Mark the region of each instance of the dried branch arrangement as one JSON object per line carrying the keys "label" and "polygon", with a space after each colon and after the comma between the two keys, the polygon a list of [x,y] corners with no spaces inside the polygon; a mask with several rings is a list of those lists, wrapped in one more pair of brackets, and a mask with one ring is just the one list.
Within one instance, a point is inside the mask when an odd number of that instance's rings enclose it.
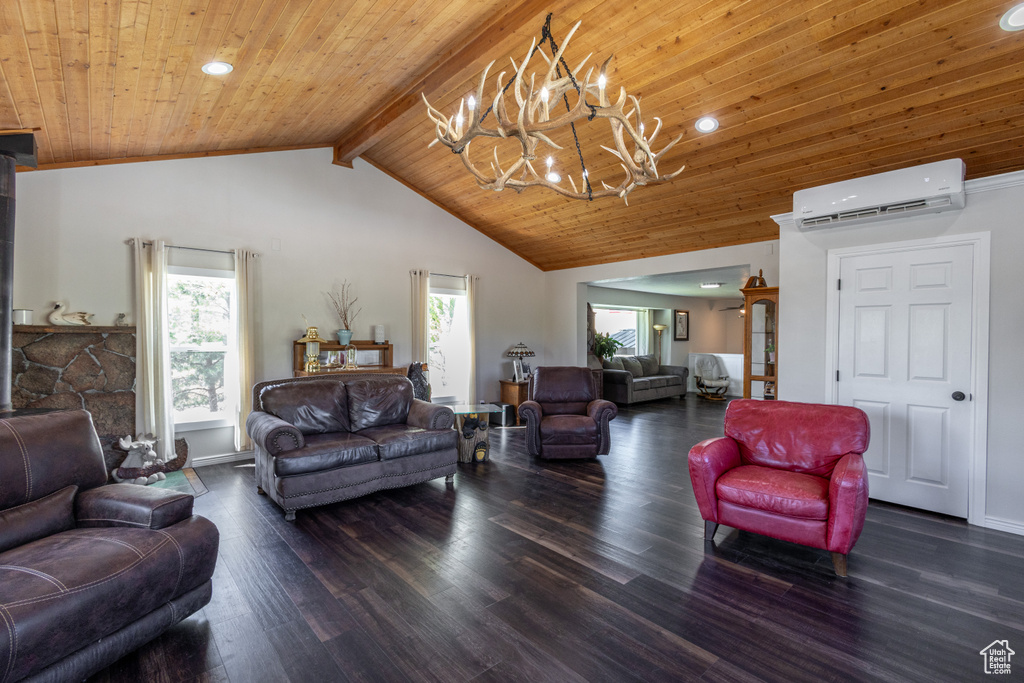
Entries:
{"label": "dried branch arrangement", "polygon": [[340,325],[340,329],[351,330],[354,321],[357,315],[361,312],[361,308],[353,310],[354,306],[359,298],[352,296],[352,287],[345,279],[340,285],[336,284],[330,291],[324,293],[339,320]]}
{"label": "dried branch arrangement", "polygon": [[[626,200],[629,193],[638,186],[667,181],[677,176],[685,166],[672,173],[660,175],[657,162],[683,137],[679,136],[656,153],[651,146],[662,127],[662,121],[654,116],[655,126],[649,137],[645,136],[639,99],[621,88],[616,102],[612,105],[606,91],[608,59],[601,65],[597,79],[590,81],[595,68],[588,69],[582,79],[578,76],[590,58],[590,54],[573,70],[566,69],[566,75],[562,75],[563,53],[581,22],[575,24],[559,49],[550,35],[550,14],[540,40],[550,42],[554,53],[550,58],[542,51],[535,39],[522,63],[517,66],[513,58],[514,77],[503,86],[506,72],[501,72],[496,81],[496,92],[488,109],[477,106],[476,96],[482,99],[493,60],[484,70],[474,95],[461,102],[457,114],[447,117],[431,105],[423,94],[429,117],[435,125],[436,139],[429,144],[441,143],[458,155],[481,187],[499,191],[509,187],[519,192],[529,187],[540,186],[574,199],[616,196]],[[557,150],[563,148],[547,137],[551,131],[567,126],[572,128],[575,139],[575,121],[607,118],[610,123],[614,149],[603,145],[603,149],[617,157],[624,172],[624,179],[615,187],[601,181],[602,189],[593,188],[580,152],[581,171],[580,186],[567,174],[569,188],[560,184],[561,176],[551,170],[552,158],[548,156],[546,172],[539,172],[536,165],[540,143]],[[470,144],[477,137],[516,139],[522,148],[519,157],[506,168],[502,166],[495,146],[489,174],[480,170],[469,154]],[[534,52],[539,52],[548,65],[539,83],[535,72],[525,79],[526,68]],[[511,88],[517,109],[511,113],[504,95]],[[484,121],[494,111],[493,127],[484,127]],[[565,101],[567,112],[559,114],[557,108],[560,101]],[[577,98],[574,106],[569,105],[569,96]],[[596,99],[596,105],[588,102],[588,94]],[[627,136],[633,145],[628,150]],[[624,111],[626,104],[631,104],[629,111]]]}

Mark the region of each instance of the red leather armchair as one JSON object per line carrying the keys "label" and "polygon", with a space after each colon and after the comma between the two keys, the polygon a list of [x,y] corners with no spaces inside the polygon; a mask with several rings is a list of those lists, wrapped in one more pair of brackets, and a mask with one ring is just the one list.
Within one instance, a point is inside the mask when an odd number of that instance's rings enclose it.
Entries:
{"label": "red leather armchair", "polygon": [[867,414],[854,407],[773,401],[735,400],[729,405],[725,419],[725,436],[700,442],[689,451],[688,464],[695,495],[705,526],[705,540],[711,540],[720,524],[830,551],[837,575],[847,576],[846,556],[858,540],[864,524],[868,500],[867,474],[862,455],[869,445],[870,431]]}
{"label": "red leather armchair", "polygon": [[526,421],[527,450],[532,455],[549,459],[558,458],[591,458],[608,453],[610,446],[609,423],[617,414],[617,406],[609,400],[598,399],[592,371],[584,367],[537,367],[530,383],[529,399],[518,407],[520,418]]}

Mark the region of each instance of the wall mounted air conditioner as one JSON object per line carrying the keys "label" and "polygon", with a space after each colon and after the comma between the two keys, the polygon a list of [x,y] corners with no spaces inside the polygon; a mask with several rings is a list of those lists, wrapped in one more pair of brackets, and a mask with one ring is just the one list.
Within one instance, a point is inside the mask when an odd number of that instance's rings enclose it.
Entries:
{"label": "wall mounted air conditioner", "polygon": [[891,218],[965,208],[964,178],[966,165],[959,159],[950,159],[913,167],[830,184],[794,192],[793,217],[798,227],[805,230],[866,223]]}

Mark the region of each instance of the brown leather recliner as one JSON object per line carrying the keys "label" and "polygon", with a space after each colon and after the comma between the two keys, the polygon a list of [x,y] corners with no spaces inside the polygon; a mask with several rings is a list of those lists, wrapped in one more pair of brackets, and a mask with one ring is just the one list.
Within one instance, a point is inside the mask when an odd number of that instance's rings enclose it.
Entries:
{"label": "brown leather recliner", "polygon": [[572,367],[540,367],[535,370],[529,389],[529,399],[518,407],[519,416],[526,421],[527,450],[532,455],[550,459],[569,458],[591,458],[609,453],[610,444],[609,422],[617,415],[617,406],[611,401],[598,399],[592,371],[588,368]]}
{"label": "brown leather recliner", "polygon": [[128,484],[109,484],[101,446],[87,411],[70,411],[0,419],[0,623],[0,683],[10,683],[30,677],[34,680],[82,680],[140,646],[204,606],[210,601],[219,541],[218,529],[208,520],[192,514],[193,496],[172,491]]}

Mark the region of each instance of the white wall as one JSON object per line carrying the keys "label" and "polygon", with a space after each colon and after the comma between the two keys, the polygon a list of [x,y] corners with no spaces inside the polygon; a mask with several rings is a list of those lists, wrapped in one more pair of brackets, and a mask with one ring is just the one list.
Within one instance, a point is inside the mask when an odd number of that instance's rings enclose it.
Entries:
{"label": "white wall", "polygon": [[[667,314],[660,316],[656,315],[654,322],[662,321],[670,327],[662,332],[662,356],[666,364],[687,365],[689,353],[743,353],[743,325],[737,311],[720,311],[722,307],[742,304],[743,298],[727,300],[674,296],[594,286],[587,286],[587,301],[592,304],[660,309],[665,309]],[[690,332],[688,341],[674,341],[671,317],[674,310],[689,310],[689,324]],[[656,346],[657,332],[652,330],[652,353]]]}
{"label": "white wall", "polygon": [[[71,310],[95,312],[94,324],[112,324],[118,312],[127,312],[133,321],[133,264],[127,238],[163,239],[173,244],[217,249],[250,248],[262,253],[259,265],[257,380],[291,376],[292,341],[304,332],[303,314],[326,335],[338,328],[322,293],[344,277],[353,284],[362,310],[354,325],[356,338],[371,339],[371,325],[384,324],[395,349],[395,365],[411,363],[411,302],[409,269],[419,267],[446,274],[480,274],[477,331],[478,399],[497,400],[504,352],[520,340],[536,351],[543,363],[544,276],[540,270],[367,164],[357,160],[354,170],[331,165],[331,149],[319,149],[18,173],[14,307],[34,309],[36,323],[42,322],[54,299],[69,301]],[[216,452],[219,446],[192,432],[193,453]],[[467,192],[478,191],[467,176]],[[280,240],[280,250],[273,249],[271,240]]]}
{"label": "white wall", "polygon": [[1024,249],[1024,230],[1021,223],[1021,206],[1024,201],[1024,172],[968,182],[967,207],[963,211],[900,219],[861,226],[802,232],[780,216],[780,314],[778,355],[781,399],[816,402],[825,400],[826,336],[826,252],[831,249],[988,231],[991,236],[991,276],[986,517],[990,525],[1024,532],[1024,453],[1018,424],[1024,412],[1024,367],[1020,353],[1024,336],[1024,303],[1019,295]]}
{"label": "white wall", "polygon": [[[779,277],[779,246],[777,241],[764,242],[720,248],[549,272],[546,276],[548,296],[546,306],[547,316],[545,350],[547,362],[554,365],[586,365],[586,307],[589,282],[607,279],[689,271],[749,264],[752,274],[762,269],[769,285],[777,284]],[[687,356],[686,344],[680,343],[679,349],[673,348],[672,357],[685,363]],[[730,313],[716,312],[712,314],[729,317]],[[741,341],[743,323],[739,323]],[[667,338],[671,332],[671,328],[664,333]],[[690,348],[689,351],[706,350]],[[713,352],[721,349],[705,349]]]}

